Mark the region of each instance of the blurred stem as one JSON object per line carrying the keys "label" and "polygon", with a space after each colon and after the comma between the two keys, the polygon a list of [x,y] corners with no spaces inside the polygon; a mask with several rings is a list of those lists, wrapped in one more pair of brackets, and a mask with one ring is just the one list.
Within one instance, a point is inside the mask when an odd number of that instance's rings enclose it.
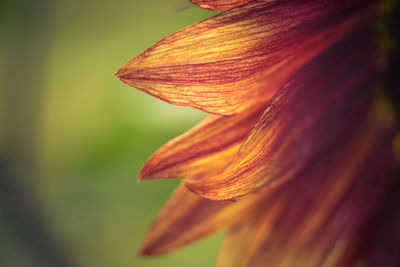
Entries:
{"label": "blurred stem", "polygon": [[43,81],[49,48],[49,40],[55,1],[47,0],[21,0],[17,1],[6,1],[5,7],[7,7],[5,23],[7,31],[6,62],[4,93],[4,145],[0,160],[0,213],[8,226],[14,228],[6,230],[16,233],[14,239],[20,243],[23,248],[33,261],[34,266],[48,267],[61,266],[73,266],[58,242],[46,222],[43,210],[40,207],[38,199],[34,197],[39,179],[39,162],[41,103],[43,96]]}

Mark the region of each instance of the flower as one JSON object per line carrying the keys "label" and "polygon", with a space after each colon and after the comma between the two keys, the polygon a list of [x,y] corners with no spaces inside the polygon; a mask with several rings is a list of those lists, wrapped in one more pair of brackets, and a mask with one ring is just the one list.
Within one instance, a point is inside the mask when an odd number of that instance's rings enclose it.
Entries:
{"label": "flower", "polygon": [[393,149],[396,132],[395,114],[382,96],[382,83],[380,79],[386,60],[382,36],[374,28],[377,22],[385,13],[382,1],[361,0],[190,0],[201,7],[224,12],[179,31],[163,39],[123,66],[116,74],[121,81],[172,104],[191,106],[213,114],[194,128],[164,145],[146,162],[139,175],[141,179],[186,177],[158,216],[149,233],[142,249],[142,254],[163,254],[178,248],[221,229],[227,229],[227,234],[217,262],[217,266],[352,266],[361,259],[372,266],[398,266],[399,261],[395,244],[399,247],[399,212],[389,220],[390,214],[399,209],[400,181],[393,179],[396,167]]}

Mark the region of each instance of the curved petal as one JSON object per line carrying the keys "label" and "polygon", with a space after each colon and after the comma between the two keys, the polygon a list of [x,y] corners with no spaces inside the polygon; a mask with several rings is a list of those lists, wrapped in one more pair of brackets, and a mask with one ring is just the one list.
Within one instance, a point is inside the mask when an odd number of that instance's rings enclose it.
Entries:
{"label": "curved petal", "polygon": [[[220,254],[217,267],[265,266],[265,262],[274,267],[297,266],[317,267],[324,266],[353,266],[360,255],[348,255],[349,251],[361,253],[361,249],[352,247],[353,241],[363,230],[369,218],[383,196],[387,188],[393,166],[391,151],[391,140],[394,134],[393,128],[382,119],[382,114],[377,114],[374,109],[359,130],[355,138],[326,154],[302,173],[302,179],[293,181],[277,194],[272,207],[259,206],[252,215],[247,217],[231,228]],[[338,262],[353,263],[346,265],[337,265]],[[347,157],[351,154],[352,158]]]}
{"label": "curved petal", "polygon": [[[236,202],[230,201],[211,201],[200,197],[190,192],[182,183],[175,191],[157,217],[147,235],[141,250],[141,254],[146,255],[163,254],[179,248],[221,229],[228,227],[236,223],[248,214],[254,212],[254,209],[260,205],[267,206],[267,199],[279,190],[279,186],[263,194],[253,194]],[[202,176],[192,176],[191,178],[196,180]],[[215,172],[211,167],[207,171]]]}
{"label": "curved petal", "polygon": [[242,113],[230,116],[224,117],[216,115],[209,117],[189,131],[182,135],[170,141],[153,154],[143,167],[139,175],[142,179],[165,178],[184,176],[196,176],[203,172],[210,174],[210,169],[219,169],[227,165],[239,149],[240,146],[254,124],[262,112],[261,108],[254,108]]}
{"label": "curved petal", "polygon": [[[342,41],[319,56],[305,67],[283,86],[273,99],[242,146],[237,157],[222,171],[198,181],[187,181],[187,186],[193,191],[203,197],[215,200],[229,199],[246,194],[276,180],[283,182],[293,177],[316,158],[338,144],[342,143],[347,139],[362,120],[369,105],[371,96],[370,88],[376,76],[377,66],[376,47],[368,44],[374,43],[369,34],[360,33]],[[366,53],[371,56],[365,58]]]}
{"label": "curved petal", "polygon": [[254,212],[254,209],[260,205],[267,206],[266,200],[278,190],[271,190],[265,194],[253,194],[236,202],[230,201],[211,201],[200,197],[189,191],[184,185],[180,185],[167,203],[157,217],[147,235],[141,253],[145,255],[163,254],[179,248],[236,223],[248,214]]}
{"label": "curved petal", "polygon": [[[386,181],[384,173],[390,171],[391,158],[390,143],[392,132],[387,131],[392,121],[381,120],[382,114],[377,117],[374,109],[371,116],[367,116],[362,126],[350,140],[322,158],[302,173],[303,179],[296,179],[291,183],[263,191],[247,195],[236,202],[226,201],[211,201],[199,197],[189,191],[181,184],[162,210],[153,224],[147,236],[141,253],[146,255],[153,254],[161,254],[169,252],[226,227],[237,229],[238,225],[250,230],[244,233],[243,237],[248,236],[252,241],[247,245],[246,240],[241,240],[240,244],[246,245],[244,250],[242,246],[232,250],[250,254],[239,258],[237,265],[244,259],[249,262],[264,255],[259,255],[260,249],[272,230],[277,233],[287,233],[282,238],[274,236],[271,242],[278,241],[287,246],[292,233],[296,236],[300,247],[311,237],[317,237],[340,230],[344,223],[351,230],[354,225],[358,226],[381,194],[382,189]],[[349,221],[341,220],[342,216],[329,216],[338,210],[338,203],[343,203],[345,209],[340,212],[346,216],[357,215]],[[276,231],[274,222],[279,219],[281,227]],[[250,223],[254,226],[262,221],[262,227],[247,227]],[[230,252],[229,257],[222,260],[237,259]],[[301,232],[296,232],[297,225],[301,225]],[[253,231],[258,231],[257,237],[253,239]],[[353,155],[350,161],[348,155]],[[347,208],[354,208],[356,212]],[[237,256],[244,256],[239,252]],[[237,266],[228,264],[223,266]],[[317,239],[314,244],[319,244]]]}
{"label": "curved petal", "polygon": [[226,217],[222,220],[216,218],[218,214],[234,204],[233,202],[214,202],[200,198],[186,189],[182,184],[175,192],[153,223],[151,228],[147,235],[141,250],[141,254],[145,255],[164,254],[210,234],[226,225]]}
{"label": "curved petal", "polygon": [[[217,11],[228,10],[245,4],[253,0],[188,0],[191,2],[197,5],[202,8]],[[271,0],[269,1],[273,1],[275,0]]]}
{"label": "curved petal", "polygon": [[240,112],[259,103],[265,103],[272,97],[285,81],[307,62],[344,35],[358,27],[368,27],[377,11],[369,5],[370,0],[340,1],[309,0],[303,1],[282,1],[274,2],[255,0],[243,6],[222,13],[179,31],[165,38],[123,66],[116,74],[120,80],[149,94],[173,104],[192,106],[214,114],[230,115]]}

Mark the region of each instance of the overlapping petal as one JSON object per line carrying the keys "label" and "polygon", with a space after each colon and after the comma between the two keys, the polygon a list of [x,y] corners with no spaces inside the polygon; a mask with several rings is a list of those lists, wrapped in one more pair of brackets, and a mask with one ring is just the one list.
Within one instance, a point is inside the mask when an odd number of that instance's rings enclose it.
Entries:
{"label": "overlapping petal", "polygon": [[[333,232],[338,227],[357,225],[357,230],[363,219],[376,202],[386,182],[384,173],[389,172],[391,164],[391,154],[392,121],[385,118],[380,109],[376,108],[363,118],[361,127],[344,143],[323,155],[300,174],[291,183],[281,184],[271,189],[262,188],[259,192],[251,193],[235,202],[229,201],[212,201],[201,198],[189,191],[181,184],[160,213],[150,229],[141,252],[145,254],[164,254],[224,228],[231,228],[232,230],[226,241],[230,257],[224,257],[224,249],[221,253],[220,266],[244,266],[258,257],[271,231],[286,234],[278,240],[274,237],[271,242],[284,242],[281,246],[289,246],[292,233],[299,240],[299,250],[311,236],[315,238],[332,232],[331,242],[336,242],[340,234]],[[345,209],[340,213],[350,217],[340,220],[343,216],[333,216],[340,205]],[[354,198],[356,204],[354,212],[347,209]],[[310,251],[317,253],[314,247],[320,241],[314,239]],[[321,250],[317,256],[321,257],[329,250]],[[275,229],[277,220],[283,229]],[[296,250],[292,253],[301,253],[305,251]],[[275,261],[281,259],[277,253]],[[360,216],[354,220],[353,214]],[[302,229],[298,234],[295,229]],[[259,233],[254,237],[253,232]]]}
{"label": "overlapping petal", "polygon": [[[218,11],[227,10],[231,9],[235,7],[240,6],[249,2],[253,0],[188,0],[191,2],[197,5],[202,8],[207,9]],[[275,1],[273,0],[269,0],[270,2]]]}
{"label": "overlapping petal", "polygon": [[[224,201],[211,201],[200,197],[190,192],[182,183],[175,191],[157,217],[147,235],[141,250],[141,253],[145,255],[164,254],[188,244],[223,228],[228,227],[242,219],[247,214],[252,213],[257,206],[262,202],[265,207],[267,204],[265,200],[278,191],[278,187],[268,191],[266,194],[253,194],[247,198],[243,198],[240,202]],[[212,173],[218,170],[219,166],[211,164],[205,170]],[[200,178],[201,174],[197,176],[191,176],[192,179],[196,180]]]}
{"label": "overlapping petal", "polygon": [[195,107],[212,113],[227,115],[238,113],[260,103],[265,103],[273,96],[283,83],[307,62],[344,35],[360,27],[368,27],[372,21],[371,17],[375,16],[378,10],[369,6],[370,0],[336,1],[314,0],[269,2],[271,1],[254,0],[244,5],[222,13],[177,32],[165,38],[123,66],[116,74],[124,82],[170,103]]}
{"label": "overlapping petal", "polygon": [[[140,253],[144,255],[164,254],[171,251],[219,230],[227,224],[227,215],[220,218],[216,216],[235,203],[227,201],[221,202],[214,202],[207,200],[201,198],[187,190],[182,184],[177,188],[175,192],[163,209],[157,217],[147,235]],[[230,216],[234,215],[231,212]]]}
{"label": "overlapping petal", "polygon": [[139,175],[142,179],[161,178],[166,178],[184,176],[197,176],[205,172],[210,175],[211,169],[217,170],[227,165],[236,154],[240,146],[254,124],[262,112],[262,108],[256,107],[236,115],[228,116],[223,116],[215,115],[208,118],[194,128],[182,135],[170,141],[153,154],[143,167]]}
{"label": "overlapping petal", "polygon": [[[271,266],[277,267],[296,266],[318,267],[323,266],[353,266],[355,261],[359,259],[361,251],[353,246],[364,229],[369,217],[378,204],[380,199],[387,188],[391,170],[393,169],[391,142],[394,134],[393,125],[387,122],[379,110],[375,108],[363,121],[363,125],[358,129],[353,138],[318,159],[301,173],[301,177],[288,184],[276,195],[271,206],[259,206],[252,216],[248,216],[230,230],[220,254],[218,263],[218,267],[265,266],[266,261]],[[347,263],[347,265],[341,265],[337,263]]]}
{"label": "overlapping petal", "polygon": [[244,217],[254,212],[258,205],[262,205],[266,208],[268,199],[272,194],[276,193],[279,187],[274,188],[265,194],[253,194],[237,202],[227,201],[211,201],[200,197],[189,191],[184,185],[180,185],[171,197],[168,202],[161,211],[154,222],[147,236],[141,251],[142,254],[149,255],[166,253],[181,247],[219,230],[230,226],[236,223]]}
{"label": "overlapping petal", "polygon": [[258,121],[239,151],[238,156],[222,171],[204,178],[198,181],[187,182],[187,186],[193,191],[203,197],[216,200],[235,198],[246,194],[271,182],[283,182],[294,177],[323,153],[329,153],[329,150],[345,141],[357,127],[362,120],[369,105],[371,97],[371,85],[374,81],[377,69],[378,58],[374,44],[374,37],[367,33],[358,33],[339,42],[312,61],[288,81],[273,98],[265,111]]}
{"label": "overlapping petal", "polygon": [[376,32],[371,32],[371,27],[383,13],[382,2],[371,0],[188,0],[202,8],[224,12],[181,30],[163,39],[123,66],[116,74],[119,80],[172,104],[191,106],[214,114],[186,133],[168,142],[149,158],[139,174],[141,179],[166,178],[183,176],[187,179],[177,188],[157,217],[146,237],[141,253],[145,255],[164,254],[222,229],[229,229],[218,259],[218,267],[352,266],[362,257],[371,267],[396,266],[400,263],[397,251],[400,246],[399,216],[392,216],[398,209],[399,182],[392,179],[394,163],[392,145],[395,134],[393,115],[385,103],[377,101],[379,87],[376,82],[382,70],[382,48]]}

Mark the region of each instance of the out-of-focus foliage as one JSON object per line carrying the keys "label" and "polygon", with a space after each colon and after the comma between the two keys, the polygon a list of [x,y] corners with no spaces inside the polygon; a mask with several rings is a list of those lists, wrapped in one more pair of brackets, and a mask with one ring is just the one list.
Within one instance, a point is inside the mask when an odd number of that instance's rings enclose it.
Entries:
{"label": "out-of-focus foliage", "polygon": [[51,262],[60,262],[68,266],[86,267],[153,266],[213,266],[221,234],[162,258],[140,258],[136,253],[151,222],[179,180],[162,180],[136,183],[136,175],[148,156],[169,139],[183,132],[205,117],[204,113],[188,108],[171,106],[125,85],[114,77],[114,72],[123,64],[163,37],[212,14],[181,0],[88,0],[84,1],[72,0],[45,1],[11,0],[2,2],[0,20],[0,97],[1,101],[0,178],[0,266],[10,267],[51,266]]}

